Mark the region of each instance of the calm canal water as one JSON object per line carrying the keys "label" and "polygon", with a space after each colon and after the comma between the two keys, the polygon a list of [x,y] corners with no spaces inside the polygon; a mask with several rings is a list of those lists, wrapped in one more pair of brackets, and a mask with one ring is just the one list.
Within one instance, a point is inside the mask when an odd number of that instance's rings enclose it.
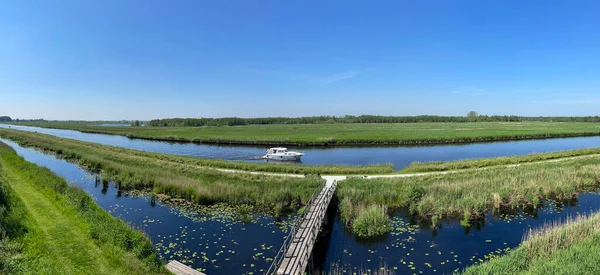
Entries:
{"label": "calm canal water", "polygon": [[[560,138],[556,139],[532,140],[454,145],[425,146],[415,147],[403,147],[321,148],[308,148],[302,149],[306,154],[302,160],[302,164],[309,165],[335,164],[350,165],[362,165],[391,163],[399,170],[413,162],[444,161],[478,158],[508,156],[596,147],[600,147],[600,136],[594,137]],[[264,155],[265,149],[261,147],[210,145],[153,141],[137,139],[132,139],[122,136],[83,133],[78,131],[0,124],[0,127],[36,132],[67,138],[145,151],[197,157],[242,161],[264,161],[257,158]]]}
{"label": "calm canal water", "polygon": [[[550,222],[600,210],[600,195],[596,193],[585,193],[572,200],[557,201],[547,200],[543,208],[504,214],[487,214],[485,221],[464,229],[457,220],[442,220],[434,231],[429,224],[422,224],[414,220],[408,212],[400,210],[393,214],[393,229],[391,233],[378,239],[365,241],[348,232],[336,214],[324,230],[325,234],[319,240],[314,249],[316,255],[310,269],[311,273],[324,272],[329,273],[336,269],[342,269],[354,271],[374,271],[384,266],[399,274],[448,274],[487,259],[492,255],[499,255],[518,246],[524,234],[531,228],[536,228]],[[200,210],[191,210],[158,202],[152,203],[147,196],[134,197],[122,194],[110,185],[105,185],[94,175],[71,163],[29,148],[23,148],[13,142],[0,139],[11,146],[28,161],[44,166],[91,194],[99,205],[116,217],[120,217],[148,234],[160,255],[166,260],[175,259],[202,270],[208,274],[259,274],[269,267],[272,258],[283,241],[290,218],[279,221],[272,217],[256,214],[246,223],[241,222],[230,208],[224,207],[206,207]]]}
{"label": "calm canal water", "polygon": [[502,255],[511,249],[515,248],[521,243],[523,235],[531,229],[540,227],[547,223],[597,211],[600,209],[600,193],[585,193],[572,200],[555,201],[547,200],[543,208],[528,211],[518,210],[514,213],[496,214],[488,213],[484,221],[478,224],[472,224],[470,228],[461,227],[459,220],[451,219],[443,220],[434,231],[430,223],[422,224],[416,221],[405,211],[398,211],[393,216],[393,230],[389,235],[377,240],[361,240],[347,230],[336,214],[329,236],[320,240],[317,249],[326,251],[324,259],[316,259],[314,270],[329,272],[336,268],[359,273],[370,270],[375,271],[384,266],[398,274],[451,274],[456,271],[460,271],[469,266],[488,259],[494,255]]}

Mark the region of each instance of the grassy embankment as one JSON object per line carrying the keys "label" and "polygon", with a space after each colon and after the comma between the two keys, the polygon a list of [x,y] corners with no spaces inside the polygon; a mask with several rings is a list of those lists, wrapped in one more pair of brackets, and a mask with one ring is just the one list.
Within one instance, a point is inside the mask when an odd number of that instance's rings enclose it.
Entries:
{"label": "grassy embankment", "polygon": [[205,163],[210,161],[195,158],[145,152],[66,139],[40,134],[10,130],[0,129],[0,136],[15,141],[21,145],[34,147],[54,153],[64,158],[75,161],[88,169],[101,172],[103,178],[114,182],[122,189],[152,189],[154,193],[164,194],[202,204],[225,203],[232,205],[250,205],[268,211],[273,211],[277,214],[286,209],[295,209],[303,206],[320,184],[321,180],[313,177],[301,178],[280,177],[242,173],[230,173],[202,167]]}
{"label": "grassy embankment", "polygon": [[493,167],[483,170],[474,170],[442,175],[430,175],[418,177],[367,179],[349,179],[339,185],[336,193],[340,203],[341,218],[349,225],[359,217],[363,208],[372,205],[379,205],[391,208],[407,207],[415,214],[421,217],[431,219],[433,223],[443,217],[462,217],[462,224],[466,226],[469,222],[482,216],[484,212],[498,210],[505,207],[514,208],[526,206],[531,207],[538,207],[542,200],[549,197],[568,198],[585,191],[600,188],[600,157],[591,157],[557,162],[541,163],[515,167]]}
{"label": "grassy embankment", "polygon": [[19,124],[41,127],[78,130],[83,132],[111,134],[153,140],[194,142],[200,143],[263,145],[327,146],[334,145],[415,145],[481,142],[580,136],[595,136],[600,135],[600,123],[564,122],[487,122],[465,123],[386,123],[327,124],[257,125],[238,126],[174,127],[115,127],[93,126],[80,123],[29,122]]}
{"label": "grassy embankment", "polygon": [[457,170],[482,168],[487,167],[518,164],[556,160],[568,158],[591,156],[600,154],[600,148],[585,148],[587,149],[582,149],[544,153],[540,153],[521,156],[515,156],[491,158],[484,158],[464,160],[444,162],[415,162],[402,169],[401,173],[412,173],[431,172]]}
{"label": "grassy embankment", "polygon": [[0,142],[0,274],[167,274],[157,256],[149,239],[142,233],[131,228],[124,222],[111,216],[96,205],[92,198],[79,188],[70,185],[63,179],[53,174],[50,170],[25,161],[9,147]]}
{"label": "grassy embankment", "polygon": [[569,274],[600,274],[600,266],[597,261],[600,257],[600,212],[587,217],[582,215],[576,219],[568,221],[562,225],[558,224],[549,225],[537,231],[530,232],[525,236],[524,241],[519,247],[508,254],[491,260],[482,264],[469,267],[462,274],[466,274]]}

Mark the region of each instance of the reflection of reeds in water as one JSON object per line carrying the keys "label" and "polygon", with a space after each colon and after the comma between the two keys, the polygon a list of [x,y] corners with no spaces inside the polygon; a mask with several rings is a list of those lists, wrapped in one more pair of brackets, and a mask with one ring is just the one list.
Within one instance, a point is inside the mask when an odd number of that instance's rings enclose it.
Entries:
{"label": "reflection of reeds in water", "polygon": [[370,269],[363,267],[355,268],[348,264],[341,264],[337,262],[331,264],[328,272],[316,273],[312,274],[335,275],[357,274],[376,275],[392,275],[396,273],[391,269],[389,267],[387,263],[383,262],[379,264],[378,268],[374,269]]}

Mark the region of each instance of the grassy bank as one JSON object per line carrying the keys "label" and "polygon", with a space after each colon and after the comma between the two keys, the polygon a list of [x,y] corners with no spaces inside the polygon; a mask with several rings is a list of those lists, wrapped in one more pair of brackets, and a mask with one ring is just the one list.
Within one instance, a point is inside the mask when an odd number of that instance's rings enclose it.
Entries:
{"label": "grassy bank", "polygon": [[234,173],[222,172],[203,167],[208,160],[138,151],[60,138],[42,134],[0,129],[0,136],[15,141],[24,146],[30,146],[54,153],[64,158],[74,161],[91,170],[98,171],[102,174],[104,179],[116,182],[120,189],[151,189],[156,193],[166,194],[172,197],[182,198],[201,204],[225,203],[233,205],[250,204],[259,208],[278,213],[287,208],[296,209],[304,204],[321,183],[321,180],[313,177],[301,178],[279,177],[241,173]]}
{"label": "grassy bank", "polygon": [[515,250],[504,256],[497,258],[485,263],[467,268],[463,274],[600,274],[600,268],[598,261],[600,254],[600,212],[588,217],[582,216],[574,220],[570,220],[563,224],[548,225],[541,230],[528,233],[525,237],[525,241]]}
{"label": "grassy bank", "polygon": [[534,154],[522,156],[512,156],[508,157],[486,158],[455,161],[445,162],[426,162],[422,163],[416,162],[402,169],[401,173],[414,173],[425,172],[444,171],[477,168],[505,165],[519,164],[544,161],[555,160],[574,157],[578,157],[596,155],[600,154],[600,148],[590,148],[584,149],[544,153]]}
{"label": "grassy bank", "polygon": [[68,185],[65,180],[55,175],[49,170],[25,161],[6,145],[0,144],[0,274],[166,274],[153,249],[151,242],[143,233],[133,230],[124,221],[114,218],[104,211],[81,189]]}
{"label": "grassy bank", "polygon": [[353,212],[344,208],[358,208],[372,204],[386,205],[390,208],[407,207],[414,213],[422,217],[438,219],[449,216],[463,218],[463,222],[466,226],[470,220],[482,216],[483,212],[496,210],[506,207],[512,208],[526,206],[537,207],[544,198],[552,197],[569,198],[584,191],[600,187],[600,157],[565,160],[559,163],[542,163],[516,167],[496,167],[484,170],[477,170],[451,174],[401,178],[359,179],[348,179],[338,186],[337,195],[340,200],[340,211]]}
{"label": "grassy bank", "polygon": [[127,136],[133,138],[168,141],[180,141],[200,143],[257,145],[333,146],[348,145],[418,145],[463,143],[565,137],[586,136],[595,136],[600,135],[600,123],[566,122],[488,122],[466,123],[412,123],[408,124],[390,123],[306,124],[280,125],[257,125],[216,127],[212,126],[198,127],[116,127],[92,126],[79,123],[31,122],[20,124],[41,127],[76,130],[91,133],[101,133]]}

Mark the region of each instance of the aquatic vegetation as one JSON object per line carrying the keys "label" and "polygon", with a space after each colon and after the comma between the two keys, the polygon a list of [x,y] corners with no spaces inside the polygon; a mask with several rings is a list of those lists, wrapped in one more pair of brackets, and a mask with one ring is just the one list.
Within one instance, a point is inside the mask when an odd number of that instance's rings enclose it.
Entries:
{"label": "aquatic vegetation", "polygon": [[[121,220],[112,217],[98,206],[90,196],[78,187],[71,186],[63,179],[55,175],[49,170],[26,161],[5,145],[0,145],[0,208],[3,216],[0,220],[1,233],[0,248],[1,259],[0,269],[6,273],[29,274],[48,274],[81,273],[91,270],[99,274],[166,274],[162,263],[158,258],[149,239],[141,232],[134,230]],[[18,247],[11,243],[9,238],[18,243]]]}
{"label": "aquatic vegetation", "polygon": [[600,129],[596,123],[578,122],[541,122],[539,118],[534,118],[539,121],[516,122],[431,122],[423,123],[411,116],[412,123],[338,123],[334,122],[323,124],[281,124],[259,125],[182,127],[116,127],[87,125],[83,123],[54,122],[28,123],[21,123],[25,125],[52,128],[77,130],[82,132],[120,135],[135,138],[166,141],[223,144],[266,145],[329,146],[360,145],[411,145],[446,144],[534,139],[564,137],[587,136],[596,136],[600,134]]}
{"label": "aquatic vegetation", "polygon": [[[336,193],[341,202],[350,201],[355,204],[378,204],[385,205],[391,208],[407,208],[413,213],[424,218],[436,215],[440,218],[450,216],[463,218],[463,225],[467,226],[472,220],[482,217],[483,213],[508,208],[528,207],[536,208],[544,198],[554,197],[559,198],[570,198],[577,194],[600,187],[600,156],[591,158],[576,159],[555,163],[543,163],[531,165],[514,167],[498,167],[476,171],[466,171],[461,173],[415,177],[364,179],[350,178],[338,186]],[[348,209],[353,207],[342,204],[340,209]]]}
{"label": "aquatic vegetation", "polygon": [[387,209],[385,206],[375,205],[370,205],[359,210],[356,217],[352,223],[352,228],[356,235],[360,237],[368,237],[379,236],[388,233],[391,229],[390,219],[387,213]]}
{"label": "aquatic vegetation", "polygon": [[487,262],[467,268],[463,274],[597,274],[600,270],[596,260],[600,257],[600,213],[589,215],[581,215],[574,219],[567,219],[565,223],[557,222],[548,224],[540,229],[529,231],[524,237],[524,242],[516,249],[504,256],[494,258]]}
{"label": "aquatic vegetation", "polygon": [[98,171],[102,176],[102,182],[114,182],[120,190],[147,189],[158,194],[165,194],[172,198],[179,198],[201,204],[227,203],[233,205],[252,205],[259,209],[265,209],[277,214],[290,209],[294,210],[304,205],[312,193],[323,183],[319,177],[281,177],[256,174],[224,172],[202,166],[204,160],[192,158],[151,153],[60,138],[40,134],[0,129],[0,135],[13,140],[25,146],[30,146],[50,152],[56,153],[61,150],[60,157],[74,161],[92,171]]}

